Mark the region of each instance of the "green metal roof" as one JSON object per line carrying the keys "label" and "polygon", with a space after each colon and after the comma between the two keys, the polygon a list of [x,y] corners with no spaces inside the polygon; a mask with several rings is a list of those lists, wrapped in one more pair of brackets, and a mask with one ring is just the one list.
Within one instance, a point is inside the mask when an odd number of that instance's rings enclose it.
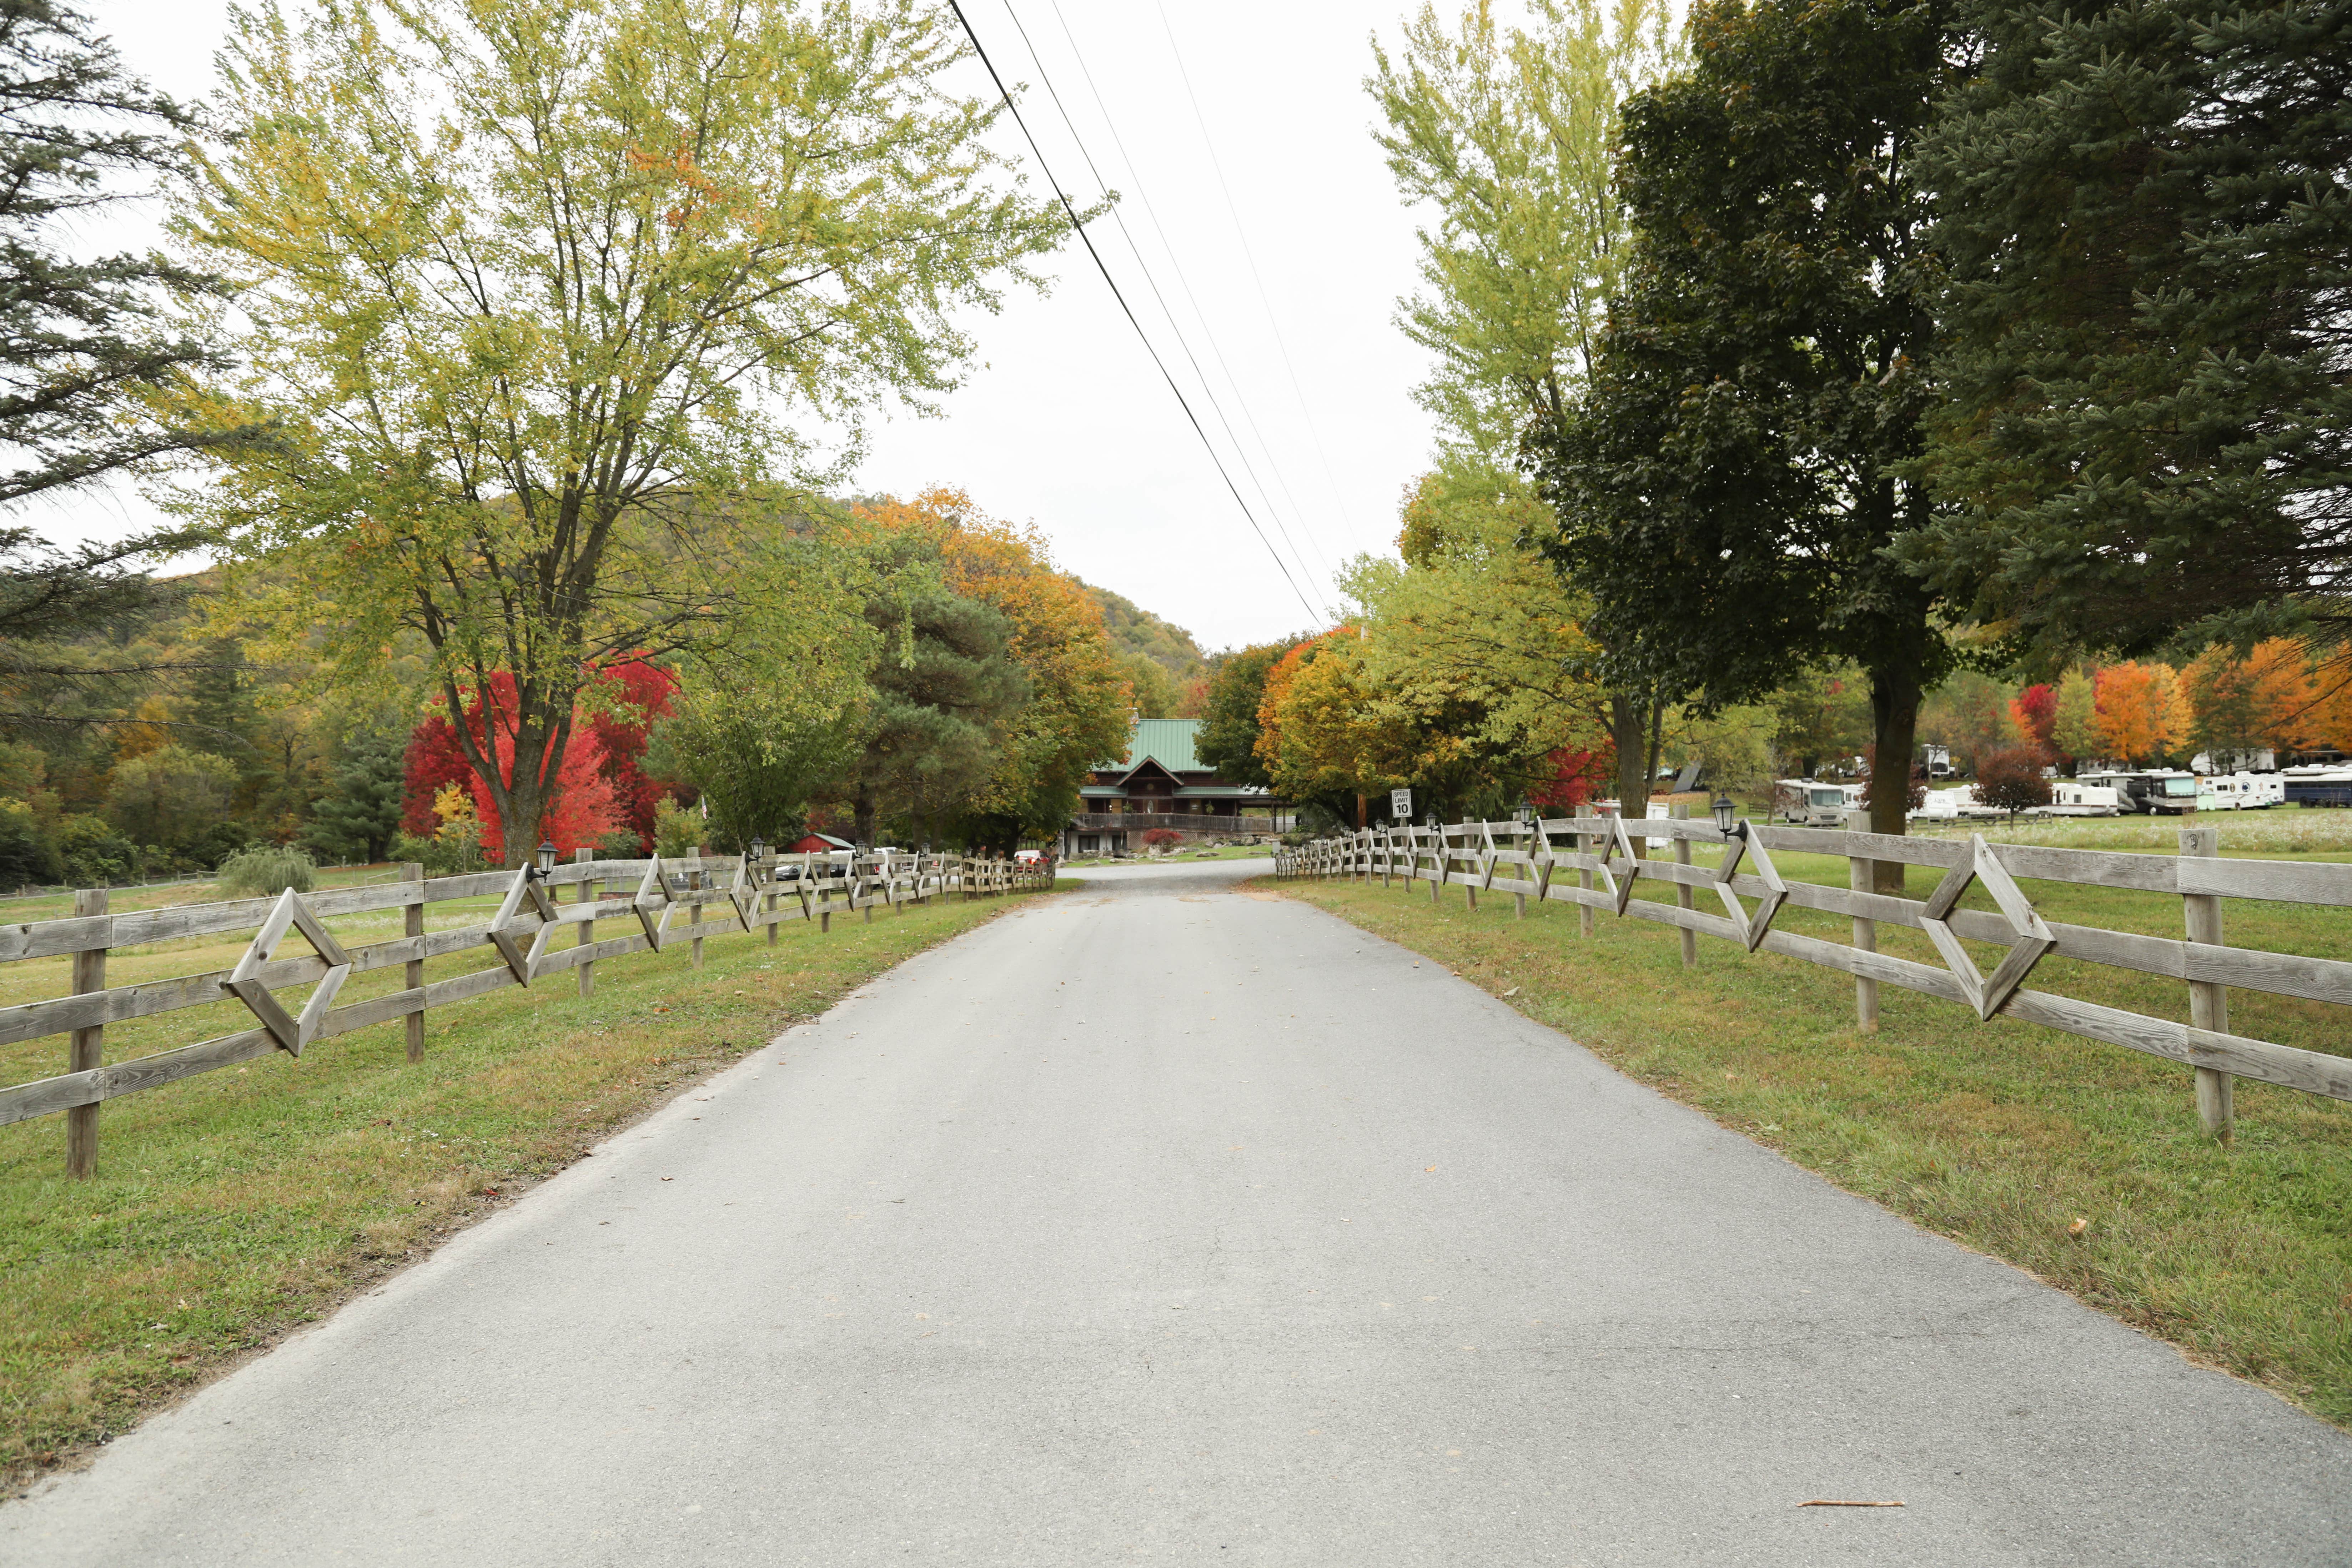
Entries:
{"label": "green metal roof", "polygon": [[1115,765],[1121,770],[1132,769],[1149,756],[1171,773],[1210,771],[1197,757],[1193,745],[1202,721],[1181,719],[1147,719],[1135,721],[1127,755]]}

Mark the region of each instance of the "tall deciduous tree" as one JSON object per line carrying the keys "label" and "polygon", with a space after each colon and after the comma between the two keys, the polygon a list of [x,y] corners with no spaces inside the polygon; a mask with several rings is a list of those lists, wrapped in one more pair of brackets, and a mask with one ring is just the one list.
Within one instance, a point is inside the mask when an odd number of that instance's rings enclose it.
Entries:
{"label": "tall deciduous tree", "polygon": [[2264,749],[2285,754],[2315,741],[2322,686],[2314,677],[2304,647],[2291,638],[2268,639],[2242,654],[2227,644],[2215,644],[2181,670],[2178,685],[2189,713],[2189,739],[2223,764]]}
{"label": "tall deciduous tree", "polygon": [[[1927,522],[1930,502],[1902,466],[1917,456],[1936,329],[1921,267],[1930,205],[1914,160],[1944,68],[1947,41],[1943,0],[1715,0],[1693,11],[1694,68],[1631,101],[1620,177],[1636,234],[1587,401],[1559,434],[1532,429],[1529,439],[1562,525],[1559,559],[1595,597],[1594,633],[1622,672],[1722,705],[1769,692],[1804,661],[1851,658],[1869,676],[1876,755],[1910,758],[1921,698],[1953,664],[1931,590],[1886,556],[1889,544]],[[1873,827],[1904,831],[1905,790],[1873,790]]]}
{"label": "tall deciduous tree", "polygon": [[1025,199],[982,141],[996,109],[941,87],[962,47],[948,12],[908,0],[821,5],[795,0],[320,0],[296,22],[275,6],[238,14],[222,106],[233,132],[183,215],[180,231],[205,261],[237,277],[250,351],[244,373],[188,395],[176,412],[212,426],[268,422],[278,439],[247,446],[187,503],[248,568],[239,582],[285,637],[321,628],[326,667],[345,682],[378,670],[406,635],[421,639],[453,712],[512,683],[511,707],[492,716],[518,763],[509,778],[462,727],[458,737],[507,824],[509,860],[528,855],[592,667],[618,658],[724,652],[782,668],[839,631],[833,605],[802,592],[820,535],[774,487],[834,472],[787,416],[795,411],[850,423],[887,395],[922,403],[954,383],[971,345],[950,312],[985,306],[1067,226],[1053,207]]}
{"label": "tall deciduous tree", "polygon": [[2144,763],[2160,760],[2188,736],[2188,711],[2178,689],[2176,669],[2161,662],[2127,661],[2101,668],[2095,679],[2096,730],[2105,755],[2114,762]]}
{"label": "tall deciduous tree", "polygon": [[1306,638],[1293,637],[1275,642],[1249,646],[1225,655],[1211,678],[1202,721],[1195,741],[1195,755],[1224,779],[1236,784],[1268,788],[1273,784],[1258,748],[1261,733],[1259,719],[1269,672]]}
{"label": "tall deciduous tree", "polygon": [[[1582,627],[1590,607],[1525,540],[1549,522],[1549,513],[1515,475],[1500,491],[1458,486],[1443,471],[1423,477],[1403,509],[1399,543],[1402,561],[1360,555],[1341,570],[1339,585],[1360,606],[1361,646],[1353,650],[1371,707],[1398,732],[1418,737],[1388,760],[1432,808],[1449,811],[1467,806],[1481,790],[1515,800],[1555,779],[1558,752],[1590,753],[1608,746],[1609,696],[1588,677],[1596,652]],[[1644,760],[1637,744],[1633,765],[1638,775]]]}
{"label": "tall deciduous tree", "polygon": [[[1419,233],[1423,291],[1401,304],[1398,325],[1433,356],[1433,372],[1413,395],[1436,417],[1442,465],[1452,485],[1507,493],[1523,440],[1556,433],[1588,375],[1622,265],[1628,217],[1610,170],[1622,138],[1620,106],[1629,95],[1680,60],[1664,0],[1633,0],[1605,7],[1590,0],[1535,0],[1527,28],[1499,26],[1485,0],[1477,0],[1451,30],[1429,4],[1407,26],[1399,57],[1376,49],[1376,72],[1368,83],[1387,124],[1377,135],[1402,195],[1433,215]],[[1672,695],[1646,679],[1615,680],[1607,704],[1622,799],[1646,800],[1662,704]]]}
{"label": "tall deciduous tree", "polygon": [[1981,63],[1924,143],[1923,165],[1941,194],[1935,240],[1949,273],[1941,303],[1950,341],[1937,372],[1945,389],[1925,470],[1952,509],[1902,548],[1969,608],[2045,654],[2080,648],[2154,649],[2208,616],[2283,620],[2311,612],[2338,636],[2352,628],[2341,579],[2352,558],[2352,5],[2334,0],[2119,0],[2060,9],[2007,0],[1970,0],[1964,15],[1982,47]]}
{"label": "tall deciduous tree", "polygon": [[2101,743],[2098,730],[2095,684],[2090,676],[2079,669],[2070,669],[2061,678],[2056,690],[2051,741],[2061,755],[2078,760],[2096,756]]}

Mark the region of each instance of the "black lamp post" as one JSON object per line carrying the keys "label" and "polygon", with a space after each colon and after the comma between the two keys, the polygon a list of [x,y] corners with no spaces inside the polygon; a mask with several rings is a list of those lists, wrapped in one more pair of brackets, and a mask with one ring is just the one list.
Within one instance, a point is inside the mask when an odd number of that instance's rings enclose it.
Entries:
{"label": "black lamp post", "polygon": [[1737,818],[1738,805],[1727,795],[1720,795],[1712,802],[1711,811],[1717,825],[1721,832],[1728,837],[1739,827]]}
{"label": "black lamp post", "polygon": [[537,868],[542,879],[550,876],[556,868],[558,850],[553,841],[543,840],[537,852]]}

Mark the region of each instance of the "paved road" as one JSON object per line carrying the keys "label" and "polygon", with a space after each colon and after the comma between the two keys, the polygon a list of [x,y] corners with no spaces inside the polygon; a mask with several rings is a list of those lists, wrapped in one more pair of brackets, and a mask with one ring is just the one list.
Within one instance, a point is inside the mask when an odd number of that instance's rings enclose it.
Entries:
{"label": "paved road", "polygon": [[[1612,1073],[1575,1046],[1428,964],[1302,906],[1228,891],[1248,864],[1100,875],[1087,893],[996,922],[921,957],[681,1100],[318,1328],[115,1444],[94,1468],[0,1510],[0,1563],[128,1564],[1088,1565],[1150,1561],[1225,1564],[2291,1564],[2352,1562],[2352,1441],[2008,1269],[1922,1233]],[[1811,1498],[1903,1500],[1902,1510],[1797,1509]]]}

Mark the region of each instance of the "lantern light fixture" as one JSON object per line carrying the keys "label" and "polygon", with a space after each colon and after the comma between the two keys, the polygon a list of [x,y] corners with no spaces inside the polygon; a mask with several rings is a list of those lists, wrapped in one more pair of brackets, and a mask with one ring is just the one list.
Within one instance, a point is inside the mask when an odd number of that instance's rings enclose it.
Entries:
{"label": "lantern light fixture", "polygon": [[1718,795],[1712,803],[1711,811],[1718,829],[1728,837],[1739,827],[1737,817],[1738,805],[1728,795]]}
{"label": "lantern light fixture", "polygon": [[538,870],[542,878],[550,876],[556,868],[558,853],[557,846],[551,840],[543,840],[537,851]]}

